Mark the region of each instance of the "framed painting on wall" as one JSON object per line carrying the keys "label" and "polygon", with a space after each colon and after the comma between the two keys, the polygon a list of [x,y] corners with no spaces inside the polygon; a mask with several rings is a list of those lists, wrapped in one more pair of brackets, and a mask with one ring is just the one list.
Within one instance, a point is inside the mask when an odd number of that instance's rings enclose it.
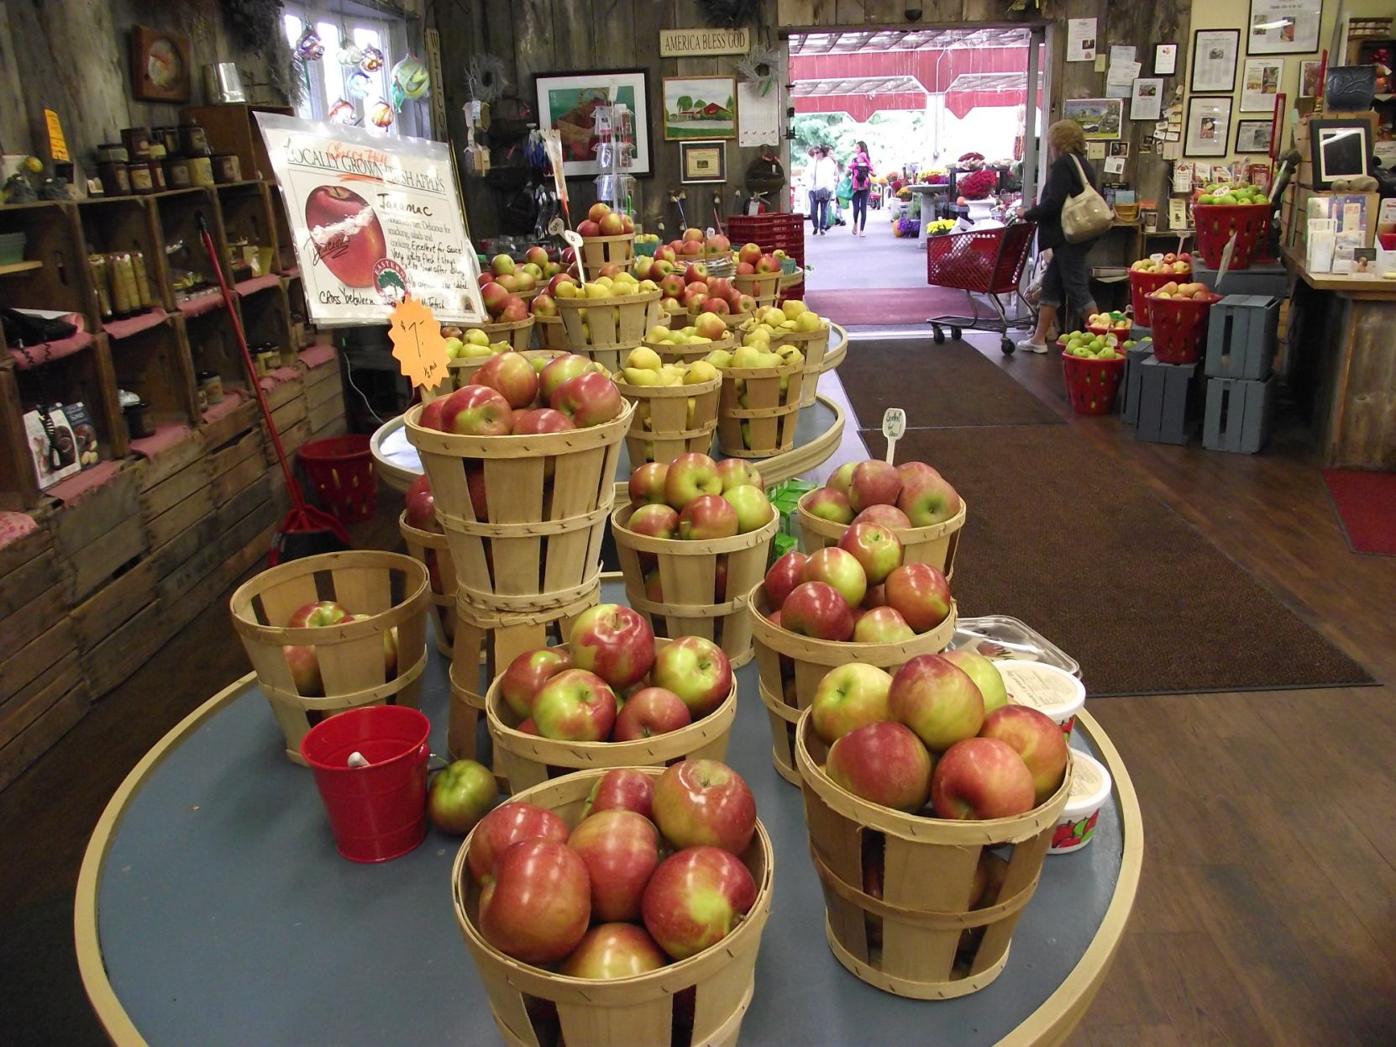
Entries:
{"label": "framed painting on wall", "polygon": [[138,25],[132,27],[130,44],[131,66],[131,93],[133,98],[145,101],[176,103],[188,102],[190,97],[190,37],[181,33],[153,29]]}
{"label": "framed painting on wall", "polygon": [[1188,101],[1184,155],[1199,157],[1224,157],[1228,150],[1233,99],[1229,97],[1190,97]]}
{"label": "framed painting on wall", "polygon": [[1284,60],[1268,58],[1249,58],[1245,61],[1241,92],[1240,112],[1273,112],[1279,86],[1283,78]]}
{"label": "framed painting on wall", "polygon": [[663,82],[662,101],[665,140],[720,139],[735,139],[737,135],[736,80],[732,77],[666,77]]}
{"label": "framed painting on wall", "polygon": [[1320,25],[1322,16],[1322,0],[1251,0],[1248,26],[1247,53],[1251,55],[1312,53],[1319,50]]}
{"label": "framed painting on wall", "polygon": [[1199,30],[1194,33],[1191,74],[1189,86],[1189,93],[1229,93],[1234,91],[1241,31],[1233,29],[1223,30]]}
{"label": "framed painting on wall", "polygon": [[1096,98],[1091,99],[1068,99],[1063,102],[1062,118],[1076,121],[1081,126],[1087,141],[1105,141],[1120,138],[1123,119],[1123,98]]}
{"label": "framed painting on wall", "polygon": [[1239,154],[1268,154],[1271,147],[1272,119],[1262,120],[1237,120],[1237,126],[1235,151]]}
{"label": "framed painting on wall", "polygon": [[1321,79],[1323,64],[1322,59],[1302,60],[1300,66],[1299,96],[1303,98],[1318,98],[1322,84]]}
{"label": "framed painting on wall", "polygon": [[632,111],[636,150],[629,173],[639,176],[652,174],[647,85],[645,70],[633,69],[585,73],[540,73],[535,79],[539,125],[541,129],[558,129],[562,141],[565,176],[570,177],[593,176],[602,173],[596,158],[595,110],[599,106],[623,103]]}
{"label": "framed painting on wall", "polygon": [[726,181],[726,171],[725,156],[726,142],[721,140],[714,141],[680,142],[679,146],[681,157],[681,181],[685,184],[721,183]]}

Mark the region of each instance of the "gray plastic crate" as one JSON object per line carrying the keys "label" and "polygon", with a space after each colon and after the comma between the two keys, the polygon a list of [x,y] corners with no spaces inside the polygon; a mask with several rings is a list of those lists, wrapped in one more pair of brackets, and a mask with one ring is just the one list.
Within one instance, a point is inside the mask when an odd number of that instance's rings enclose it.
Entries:
{"label": "gray plastic crate", "polygon": [[1206,449],[1253,454],[1260,451],[1268,439],[1273,413],[1277,380],[1272,376],[1264,381],[1212,378],[1208,379],[1202,443]]}
{"label": "gray plastic crate", "polygon": [[[1125,424],[1132,425],[1137,424],[1141,383],[1141,366],[1144,360],[1152,356],[1152,345],[1151,341],[1126,350],[1126,369],[1122,397],[1122,418]],[[1136,327],[1134,331],[1136,337],[1141,329]]]}
{"label": "gray plastic crate", "polygon": [[1199,364],[1166,364],[1149,355],[1139,366],[1140,376],[1139,406],[1135,434],[1136,440],[1175,444],[1186,444],[1189,438],[1190,428],[1188,420],[1191,384]]}
{"label": "gray plastic crate", "polygon": [[1222,294],[1253,295],[1287,297],[1292,278],[1283,263],[1252,263],[1249,268],[1242,270],[1231,269],[1218,281],[1219,271],[1208,268],[1199,254],[1195,254],[1193,262],[1193,279]]}
{"label": "gray plastic crate", "polygon": [[1213,305],[1209,314],[1204,372],[1210,377],[1261,381],[1270,376],[1276,351],[1280,299],[1271,296],[1233,294],[1224,297]]}

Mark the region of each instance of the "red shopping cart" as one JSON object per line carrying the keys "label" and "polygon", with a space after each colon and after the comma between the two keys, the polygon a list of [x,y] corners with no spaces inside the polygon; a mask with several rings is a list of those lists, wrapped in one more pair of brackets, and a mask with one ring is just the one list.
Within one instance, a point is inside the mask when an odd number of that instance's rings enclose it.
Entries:
{"label": "red shopping cart", "polygon": [[[1035,231],[1035,223],[1017,222],[1001,227],[927,237],[928,285],[965,290],[971,315],[942,315],[929,318],[935,344],[945,342],[945,327],[949,328],[953,339],[961,339],[963,329],[1000,332],[1002,353],[1011,355],[1016,345],[1008,335],[1009,329],[1030,326],[1032,321],[1031,309],[1021,295],[1020,284]],[[982,294],[993,308],[992,314],[980,313],[974,294]]]}

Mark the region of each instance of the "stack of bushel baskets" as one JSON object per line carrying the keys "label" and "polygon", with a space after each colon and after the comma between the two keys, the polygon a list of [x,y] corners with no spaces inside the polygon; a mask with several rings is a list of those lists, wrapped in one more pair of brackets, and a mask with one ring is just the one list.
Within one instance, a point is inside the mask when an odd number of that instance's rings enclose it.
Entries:
{"label": "stack of bushel baskets", "polygon": [[1207,380],[1203,443],[1207,449],[1248,453],[1260,452],[1268,437],[1277,383],[1272,371],[1276,348],[1280,299],[1258,295],[1229,295],[1212,307],[1204,365]]}

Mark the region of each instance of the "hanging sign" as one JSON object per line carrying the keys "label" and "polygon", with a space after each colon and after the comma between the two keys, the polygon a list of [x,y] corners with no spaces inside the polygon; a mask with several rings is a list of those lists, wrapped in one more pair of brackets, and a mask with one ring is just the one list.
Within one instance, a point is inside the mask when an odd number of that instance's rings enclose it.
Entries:
{"label": "hanging sign", "polygon": [[750,34],[747,28],[680,28],[660,30],[660,57],[681,57],[734,54],[746,54],[750,47]]}
{"label": "hanging sign", "polygon": [[277,114],[256,114],[282,194],[311,319],[318,325],[382,324],[391,309],[409,295],[431,310],[438,322],[483,322],[487,317],[479,294],[477,254],[466,232],[459,187],[446,143],[403,137],[394,137],[343,125],[302,120]]}
{"label": "hanging sign", "polygon": [[400,302],[393,310],[390,319],[389,338],[393,345],[392,355],[398,360],[401,372],[415,386],[434,387],[445,377],[448,367],[448,355],[445,341],[440,331],[440,323],[429,308],[416,299],[409,297]]}

